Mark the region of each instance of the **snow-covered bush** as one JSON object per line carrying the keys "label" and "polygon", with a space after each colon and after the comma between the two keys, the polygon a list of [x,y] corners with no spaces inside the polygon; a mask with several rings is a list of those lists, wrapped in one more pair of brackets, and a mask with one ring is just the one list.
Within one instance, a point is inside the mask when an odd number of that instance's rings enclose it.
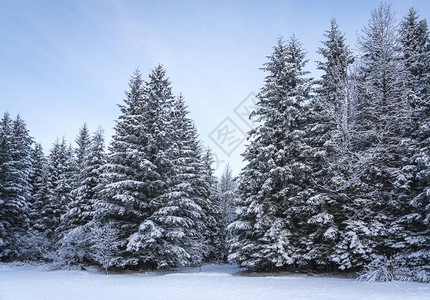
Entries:
{"label": "snow-covered bush", "polygon": [[118,240],[118,231],[113,224],[109,223],[103,225],[96,223],[90,223],[90,240],[91,238],[90,254],[91,258],[99,264],[104,270],[107,276],[109,267],[115,264],[115,253],[120,245],[120,243]]}
{"label": "snow-covered bush", "polygon": [[73,229],[66,233],[63,237],[58,243],[56,254],[55,262],[60,266],[78,266],[83,264],[85,258],[88,257],[89,240],[88,235],[90,230],[85,226],[80,226]]}
{"label": "snow-covered bush", "polygon": [[46,236],[44,233],[29,231],[26,235],[22,235],[17,239],[20,246],[20,251],[19,255],[18,260],[27,262],[34,261],[32,262],[40,261],[47,262],[52,261],[55,256],[52,243]]}
{"label": "snow-covered bush", "polygon": [[410,281],[429,282],[430,278],[430,272],[424,268],[417,268],[409,267],[407,263],[407,257],[400,255],[395,255],[389,258],[385,256],[377,256],[368,264],[364,268],[358,275],[358,280],[370,282],[379,281]]}

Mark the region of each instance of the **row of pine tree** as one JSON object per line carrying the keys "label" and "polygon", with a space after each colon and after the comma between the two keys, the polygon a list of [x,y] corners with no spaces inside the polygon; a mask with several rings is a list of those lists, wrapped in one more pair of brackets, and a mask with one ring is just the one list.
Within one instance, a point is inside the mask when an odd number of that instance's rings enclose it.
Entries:
{"label": "row of pine tree", "polygon": [[323,74],[320,80],[315,81],[310,78],[304,68],[307,61],[301,45],[294,35],[289,41],[279,40],[263,69],[267,74],[264,85],[257,96],[259,105],[254,114],[260,124],[249,133],[249,144],[244,154],[246,164],[239,177],[239,200],[236,221],[229,226],[234,232],[229,259],[244,267],[260,270],[282,269],[339,270],[358,270],[373,260],[379,260],[382,264],[397,264],[413,270],[430,279],[430,51],[429,31],[425,19],[421,20],[414,9],[397,25],[389,4],[382,4],[372,12],[369,22],[358,37],[359,53],[354,57],[334,19],[319,50],[324,60],[317,64]]}
{"label": "row of pine tree", "polygon": [[182,96],[174,97],[164,69],[158,65],[144,82],[138,70],[131,78],[125,100],[121,107],[121,115],[117,121],[108,153],[106,153],[103,132],[100,128],[92,136],[86,125],[82,127],[75,141],[76,147],[67,144],[65,140],[56,142],[46,158],[39,143],[34,145],[24,122],[19,116],[14,120],[5,112],[0,128],[0,261],[35,260],[50,262],[56,267],[95,264],[102,266],[106,269],[111,266],[119,268],[159,268],[195,265],[208,261],[226,261],[227,251],[225,229],[232,219],[234,191],[235,187],[230,168],[226,169],[219,183],[213,174],[211,153],[200,146],[196,129],[190,118]]}
{"label": "row of pine tree", "polygon": [[13,121],[6,112],[0,124],[0,260],[31,259],[56,262],[61,265],[97,264],[106,268],[159,268],[195,265],[210,261],[230,261],[252,270],[273,270],[352,271],[369,268],[369,264],[378,268],[400,266],[420,275],[415,280],[430,280],[430,39],[426,19],[420,19],[414,8],[398,25],[389,5],[382,4],[372,12],[369,22],[358,38],[359,52],[354,56],[334,18],[318,53],[325,59],[317,63],[322,76],[316,81],[306,71],[306,54],[296,36],[287,41],[281,38],[262,69],[267,73],[264,85],[257,96],[258,106],[251,116],[259,124],[249,132],[247,149],[243,155],[246,165],[238,176],[238,186],[227,168],[219,182],[213,175],[211,154],[200,146],[196,129],[188,114],[183,97],[172,96],[171,85],[162,66],[156,67],[145,82],[138,71],[132,76],[109,149],[105,153],[102,129],[91,135],[83,125],[73,148],[63,140],[56,143],[46,158],[39,144],[34,145],[23,120],[18,117]]}

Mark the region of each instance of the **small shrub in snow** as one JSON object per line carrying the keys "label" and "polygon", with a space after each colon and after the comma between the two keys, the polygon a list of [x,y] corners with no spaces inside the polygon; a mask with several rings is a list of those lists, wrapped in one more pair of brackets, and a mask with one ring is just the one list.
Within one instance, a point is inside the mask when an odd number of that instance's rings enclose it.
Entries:
{"label": "small shrub in snow", "polygon": [[91,235],[92,245],[90,248],[90,254],[93,259],[102,267],[107,275],[109,267],[113,265],[115,261],[115,257],[114,254],[117,250],[120,244],[121,243],[117,240],[118,232],[114,225],[110,223],[102,225],[95,223],[91,225]]}
{"label": "small shrub in snow", "polygon": [[418,271],[417,269],[415,273],[414,271],[413,281],[424,282],[428,283],[429,281],[430,283],[430,270],[420,269]]}
{"label": "small shrub in snow", "polygon": [[55,258],[55,254],[53,250],[52,244],[45,234],[39,232],[29,231],[26,235],[18,237],[18,242],[20,245],[20,254],[18,260],[22,261],[31,262],[44,262],[51,261]]}
{"label": "small shrub in snow", "polygon": [[363,270],[359,273],[358,280],[370,282],[379,281],[411,281],[428,282],[430,278],[428,270],[416,268],[412,268],[407,265],[406,257],[399,255],[395,255],[389,258],[385,256],[378,256],[373,259],[370,263],[365,266]]}

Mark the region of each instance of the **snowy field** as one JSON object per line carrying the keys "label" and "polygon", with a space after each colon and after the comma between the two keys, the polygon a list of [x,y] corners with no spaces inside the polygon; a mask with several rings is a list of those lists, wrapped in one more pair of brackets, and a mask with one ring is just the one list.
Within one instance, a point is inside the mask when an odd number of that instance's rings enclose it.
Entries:
{"label": "snowy field", "polygon": [[107,276],[100,272],[92,271],[54,271],[48,272],[42,271],[35,267],[18,267],[4,264],[0,264],[0,300],[66,300],[77,299],[102,300],[119,299],[123,300],[144,299],[194,299],[198,300],[211,299],[223,300],[234,299],[252,300],[257,299],[357,299],[403,299],[430,299],[430,284],[397,282],[383,283],[365,283],[349,279],[308,277],[303,275],[278,277],[248,277],[231,275],[238,270],[232,266],[204,266],[201,273],[198,269],[184,269],[177,273],[157,274],[112,274]]}

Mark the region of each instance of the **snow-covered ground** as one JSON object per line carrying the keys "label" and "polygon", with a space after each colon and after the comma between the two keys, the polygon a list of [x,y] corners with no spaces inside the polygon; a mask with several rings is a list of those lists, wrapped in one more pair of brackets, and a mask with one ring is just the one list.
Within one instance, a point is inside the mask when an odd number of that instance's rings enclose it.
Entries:
{"label": "snow-covered ground", "polygon": [[156,274],[112,274],[107,276],[100,272],[92,271],[42,271],[36,267],[18,267],[4,264],[0,264],[0,300],[60,300],[83,299],[97,300],[124,299],[128,300],[139,299],[193,299],[200,300],[209,299],[224,300],[233,299],[237,300],[270,299],[367,299],[403,299],[430,299],[430,284],[404,282],[372,283],[359,282],[353,279],[327,278],[311,277],[303,275],[278,277],[257,277],[235,276],[231,275],[238,270],[233,266],[204,266],[201,272],[197,269],[181,269],[178,273]]}

